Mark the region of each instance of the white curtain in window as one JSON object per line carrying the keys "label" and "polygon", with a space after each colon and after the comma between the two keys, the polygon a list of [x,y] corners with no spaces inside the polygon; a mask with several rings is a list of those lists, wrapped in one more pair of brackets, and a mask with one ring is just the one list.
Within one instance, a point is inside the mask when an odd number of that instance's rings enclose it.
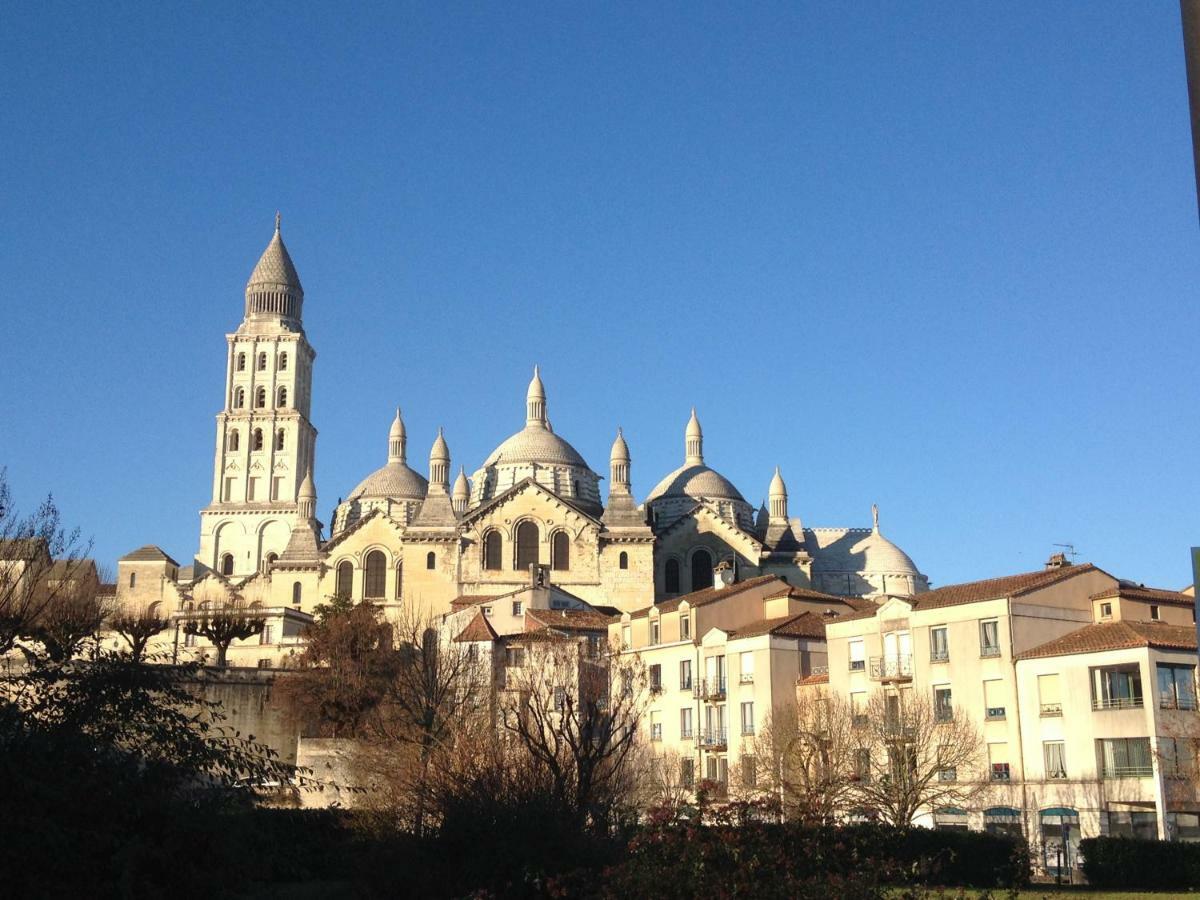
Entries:
{"label": "white curtain in window", "polygon": [[1045,742],[1045,756],[1046,776],[1050,778],[1066,778],[1065,759],[1065,745],[1063,741]]}

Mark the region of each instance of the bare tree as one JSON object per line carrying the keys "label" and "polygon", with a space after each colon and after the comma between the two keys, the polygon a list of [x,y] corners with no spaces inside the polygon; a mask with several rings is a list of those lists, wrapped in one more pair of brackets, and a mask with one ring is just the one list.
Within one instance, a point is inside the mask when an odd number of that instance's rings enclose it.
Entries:
{"label": "bare tree", "polygon": [[851,712],[846,702],[837,695],[816,694],[807,697],[800,703],[778,707],[768,717],[754,744],[758,772],[755,780],[759,789],[778,800],[782,814],[808,824],[832,824],[848,809],[857,778],[854,763],[854,751],[858,745]]}
{"label": "bare tree", "polygon": [[151,638],[165,630],[170,622],[158,613],[158,603],[140,610],[122,610],[111,616],[108,622],[109,627],[118,634],[129,644],[131,659],[135,662],[141,662],[145,653],[145,649]]}
{"label": "bare tree", "polygon": [[685,781],[683,771],[684,758],[678,751],[670,750],[656,754],[646,743],[638,742],[630,759],[629,768],[638,808],[656,811],[670,817],[676,817],[693,799],[694,785]]}
{"label": "bare tree", "polygon": [[[96,635],[108,611],[108,598],[103,595],[96,567],[89,559],[78,562],[57,562],[43,575],[47,600],[33,619],[24,629],[23,638],[39,645],[52,663],[61,663],[70,659],[85,640]],[[22,648],[31,662],[35,661],[37,653],[24,644]]]}
{"label": "bare tree", "polygon": [[853,796],[859,806],[898,828],[910,826],[920,811],[947,807],[964,807],[989,787],[982,766],[983,744],[979,730],[964,713],[935,706],[932,700],[905,690],[891,695],[882,691],[873,694],[853,730],[855,777]]}
{"label": "bare tree", "polygon": [[646,669],[636,658],[610,653],[606,659],[590,658],[585,639],[540,632],[523,635],[515,648],[528,651],[523,665],[508,667],[500,704],[501,725],[516,738],[535,766],[545,770],[556,798],[570,811],[579,825],[602,826],[622,803],[635,799],[624,793],[630,787],[626,769],[631,763],[645,704]]}
{"label": "bare tree", "polygon": [[185,634],[203,637],[210,641],[217,649],[217,667],[227,667],[227,650],[234,640],[243,640],[257,634],[261,633],[265,625],[265,618],[235,602],[211,610],[205,609],[186,617],[182,628]]}
{"label": "bare tree", "polygon": [[22,516],[16,508],[5,469],[0,467],[0,656],[11,651],[20,637],[29,635],[37,619],[56,599],[72,590],[72,586],[93,564],[87,557],[92,544],[81,540],[79,530],[68,531],[61,523],[61,514],[50,496],[30,514]]}

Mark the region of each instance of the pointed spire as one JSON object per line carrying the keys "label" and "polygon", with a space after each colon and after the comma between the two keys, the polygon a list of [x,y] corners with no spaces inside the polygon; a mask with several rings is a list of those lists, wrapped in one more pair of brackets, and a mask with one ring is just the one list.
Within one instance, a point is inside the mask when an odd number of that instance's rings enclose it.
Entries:
{"label": "pointed spire", "polygon": [[315,517],[316,501],[317,497],[311,467],[307,471],[298,491],[297,498],[297,518],[306,521]]}
{"label": "pointed spire", "polygon": [[703,433],[694,407],[692,407],[691,415],[685,431],[685,465],[703,465]]}
{"label": "pointed spire", "polygon": [[443,428],[439,427],[438,434],[431,449],[429,460],[429,489],[444,493],[448,492],[449,484],[448,472],[451,458],[449,448],[444,436]]}
{"label": "pointed spire", "polygon": [[626,494],[630,493],[631,484],[630,479],[630,455],[628,446],[623,436],[622,428],[619,428],[610,453],[610,494]]}
{"label": "pointed spire", "polygon": [[278,234],[281,232],[281,214],[279,210],[277,210],[275,216],[275,233]]}
{"label": "pointed spire", "polygon": [[768,492],[769,510],[769,521],[774,522],[786,522],[788,517],[787,506],[788,497],[787,490],[778,466],[776,466],[775,471],[770,483]]}
{"label": "pointed spire", "polygon": [[470,486],[464,470],[460,465],[460,471],[457,476],[453,487],[452,498],[452,504],[455,512],[461,514],[465,511],[469,502]]}
{"label": "pointed spire", "polygon": [[531,425],[548,427],[545,388],[540,376],[539,367],[535,365],[532,379],[527,390],[527,426]]}
{"label": "pointed spire", "polygon": [[274,231],[272,237],[253,270],[246,286],[246,316],[269,316],[300,320],[303,300],[303,289],[296,269],[282,240],[280,228],[281,218],[277,211]]}
{"label": "pointed spire", "polygon": [[406,429],[403,422],[400,408],[397,406],[395,418],[389,431],[388,448],[388,462],[406,463],[406,446],[407,440]]}

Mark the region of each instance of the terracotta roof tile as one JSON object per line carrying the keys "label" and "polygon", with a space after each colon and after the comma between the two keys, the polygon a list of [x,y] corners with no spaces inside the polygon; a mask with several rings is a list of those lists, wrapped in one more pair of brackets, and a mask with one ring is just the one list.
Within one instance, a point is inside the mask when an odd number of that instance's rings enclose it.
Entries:
{"label": "terracotta roof tile", "polygon": [[1190,607],[1195,606],[1195,598],[1180,592],[1168,590],[1129,585],[1119,585],[1092,595],[1090,599],[1095,600],[1114,598],[1128,599],[1153,603],[1181,604]]}
{"label": "terracotta roof tile", "polygon": [[1149,622],[1118,621],[1088,625],[1018,655],[1017,660],[1090,653],[1142,647],[1196,651],[1197,647],[1196,631],[1193,626],[1180,626]]}
{"label": "terracotta roof tile", "polygon": [[[533,631],[542,628],[551,628],[570,631],[606,631],[611,617],[590,610],[568,609],[557,610],[535,609],[525,609],[526,631]],[[531,620],[537,623],[537,627],[529,628]]]}
{"label": "terracotta roof tile", "polygon": [[1089,562],[1055,569],[1044,569],[1038,571],[948,586],[915,595],[912,600],[914,610],[923,610],[997,599],[1017,597],[1079,575],[1100,570]]}
{"label": "terracotta roof tile", "polygon": [[454,640],[463,643],[470,642],[493,641],[497,639],[497,634],[481,611],[479,610],[465,628]]}
{"label": "terracotta roof tile", "polygon": [[508,595],[502,594],[500,595],[460,595],[451,601],[451,610],[458,611],[473,606],[489,603]]}
{"label": "terracotta roof tile", "polygon": [[749,589],[763,585],[776,580],[783,582],[777,575],[764,575],[754,577],[722,588],[712,587],[661,602],[652,607],[647,607],[631,612],[631,618],[639,618],[647,616],[651,608],[656,608],[662,613],[674,611],[685,600],[694,608],[727,597],[739,594]]}
{"label": "terracotta roof tile", "polygon": [[762,620],[735,629],[732,634],[736,638],[746,638],[769,634],[785,637],[825,640],[825,619],[819,615],[808,611],[794,615]]}
{"label": "terracotta roof tile", "polygon": [[829,683],[829,676],[827,672],[820,674],[814,674],[798,679],[797,686],[805,686],[827,684]]}

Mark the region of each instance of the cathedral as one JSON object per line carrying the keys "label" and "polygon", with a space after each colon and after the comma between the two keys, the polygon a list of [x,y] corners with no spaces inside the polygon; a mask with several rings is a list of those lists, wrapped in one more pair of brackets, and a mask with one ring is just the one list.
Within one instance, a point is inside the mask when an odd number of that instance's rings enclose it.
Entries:
{"label": "cathedral", "polygon": [[683,430],[683,460],[640,503],[631,490],[631,445],[618,428],[609,455],[607,497],[601,491],[601,476],[549,422],[547,388],[536,366],[526,391],[524,421],[470,474],[461,465],[454,478],[448,437],[438,432],[419,471],[411,465],[408,434],[400,409],[379,436],[380,466],[345,494],[326,529],[317,519],[314,471],[317,432],[311,420],[311,390],[316,354],[303,329],[304,293],[298,273],[283,241],[277,215],[275,231],[246,284],[243,320],[227,341],[225,388],[216,426],[211,502],[200,511],[200,545],[192,566],[181,567],[155,547],[142,548],[121,560],[118,595],[141,594],[148,581],[170,582],[175,601],[198,594],[204,582],[255,595],[261,605],[307,612],[334,596],[374,602],[393,611],[407,605],[434,615],[448,611],[456,600],[496,597],[536,584],[548,584],[599,609],[620,613],[711,586],[715,571],[735,580],[777,574],[795,586],[845,596],[911,595],[928,589],[928,582],[905,553],[880,533],[877,512],[871,528],[810,528],[789,511],[787,488],[778,467],[769,479],[767,506],[754,510],[735,485],[706,463],[702,426],[694,408]]}

